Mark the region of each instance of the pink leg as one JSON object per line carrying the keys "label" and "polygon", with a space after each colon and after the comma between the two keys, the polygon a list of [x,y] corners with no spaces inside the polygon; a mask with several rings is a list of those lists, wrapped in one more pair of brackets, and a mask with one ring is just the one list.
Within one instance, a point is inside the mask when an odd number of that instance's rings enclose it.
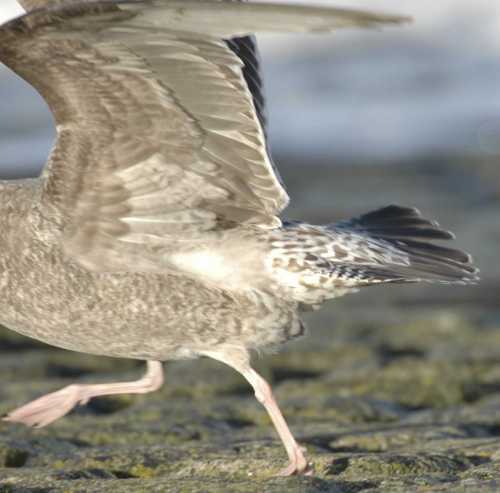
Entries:
{"label": "pink leg", "polygon": [[287,467],[280,471],[280,475],[285,476],[289,476],[295,474],[307,474],[308,470],[308,463],[304,456],[303,450],[296,442],[284,418],[274,397],[270,386],[257,372],[250,367],[248,355],[246,352],[231,349],[224,352],[208,352],[204,354],[227,364],[235,369],[243,375],[253,388],[257,399],[265,408],[269,415],[286,450],[290,462]]}
{"label": "pink leg", "polygon": [[155,361],[147,361],[147,373],[138,381],[105,384],[85,385],[73,384],[53,393],[48,394],[14,410],[2,419],[6,421],[22,423],[29,426],[43,427],[49,424],[70,412],[77,404],[85,405],[92,397],[121,394],[142,394],[152,392],[160,388],[163,382],[163,371],[161,362]]}

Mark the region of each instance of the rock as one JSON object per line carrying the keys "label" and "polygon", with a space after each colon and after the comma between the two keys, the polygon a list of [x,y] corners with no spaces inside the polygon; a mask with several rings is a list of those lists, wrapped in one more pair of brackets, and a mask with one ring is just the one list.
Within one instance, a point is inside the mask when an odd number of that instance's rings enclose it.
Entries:
{"label": "rock", "polygon": [[[310,337],[288,345],[280,353],[255,359],[259,371],[271,380],[289,424],[315,465],[312,477],[274,478],[287,459],[265,413],[242,378],[227,367],[207,359],[166,364],[166,384],[157,394],[97,399],[46,429],[29,429],[0,421],[0,493],[107,492],[170,492],[359,493],[453,492],[458,491],[488,492],[500,489],[500,340],[497,307],[491,310],[493,295],[483,298],[475,288],[375,288],[337,301],[309,317]],[[82,355],[54,349],[0,328],[0,414],[42,394],[71,383],[135,379],[144,369],[136,362]],[[351,194],[364,171],[343,171],[342,201],[346,209],[353,205]],[[473,209],[466,199],[461,206],[470,217],[499,206],[496,202],[482,201]],[[442,214],[452,219],[462,214],[458,199]],[[387,188],[404,182],[402,173],[387,174]],[[500,278],[498,261],[486,275],[492,284]],[[427,180],[419,174],[421,194],[436,175],[431,173]],[[459,307],[454,300],[455,294],[462,301]],[[476,237],[487,237],[483,229]]]}

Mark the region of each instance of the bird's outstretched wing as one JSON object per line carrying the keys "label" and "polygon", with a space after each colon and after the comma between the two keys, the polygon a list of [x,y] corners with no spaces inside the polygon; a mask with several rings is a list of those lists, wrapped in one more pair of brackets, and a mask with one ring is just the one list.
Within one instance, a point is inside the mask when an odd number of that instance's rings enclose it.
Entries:
{"label": "bird's outstretched wing", "polygon": [[288,197],[275,174],[266,147],[262,114],[243,74],[244,64],[225,41],[257,31],[327,31],[346,26],[370,26],[402,22],[403,18],[340,9],[318,8],[212,0],[115,0],[99,1],[23,0],[24,7],[41,7],[0,27],[0,60],[33,85],[46,100],[56,121],[57,140],[46,169],[42,202],[61,222],[63,230],[62,244],[67,254],[92,270],[161,270],[166,251],[179,248],[179,242],[200,241],[219,230],[243,224],[271,227],[281,224],[277,216],[288,203]]}

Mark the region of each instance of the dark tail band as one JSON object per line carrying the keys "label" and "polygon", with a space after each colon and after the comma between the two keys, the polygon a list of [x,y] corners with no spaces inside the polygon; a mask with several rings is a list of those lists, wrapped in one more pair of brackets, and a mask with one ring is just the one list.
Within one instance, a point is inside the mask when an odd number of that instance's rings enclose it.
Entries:
{"label": "dark tail band", "polygon": [[453,249],[430,243],[434,240],[450,240],[456,238],[452,233],[441,228],[437,222],[425,219],[417,209],[391,205],[334,225],[338,228],[344,228],[365,233],[372,239],[381,239],[407,254],[409,261],[409,266],[391,265],[376,268],[382,270],[387,278],[388,283],[393,275],[393,282],[416,282],[421,281],[466,284],[472,284],[478,281],[478,270],[473,264],[473,259],[469,254],[457,249]]}

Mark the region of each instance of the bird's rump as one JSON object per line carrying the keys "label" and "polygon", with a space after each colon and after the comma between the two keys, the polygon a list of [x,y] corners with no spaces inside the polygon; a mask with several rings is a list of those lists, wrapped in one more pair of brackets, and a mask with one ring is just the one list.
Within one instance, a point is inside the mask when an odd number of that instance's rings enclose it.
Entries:
{"label": "bird's rump", "polygon": [[478,270],[473,264],[471,256],[460,250],[435,244],[432,240],[449,240],[454,238],[453,234],[441,228],[438,223],[424,218],[417,209],[391,205],[348,220],[324,226],[315,226],[299,222],[285,222],[281,234],[274,234],[273,247],[267,263],[268,269],[276,283],[284,290],[285,296],[294,298],[303,305],[317,307],[324,301],[355,291],[362,287],[388,283],[404,283],[425,282],[451,284],[472,284],[478,281]]}

